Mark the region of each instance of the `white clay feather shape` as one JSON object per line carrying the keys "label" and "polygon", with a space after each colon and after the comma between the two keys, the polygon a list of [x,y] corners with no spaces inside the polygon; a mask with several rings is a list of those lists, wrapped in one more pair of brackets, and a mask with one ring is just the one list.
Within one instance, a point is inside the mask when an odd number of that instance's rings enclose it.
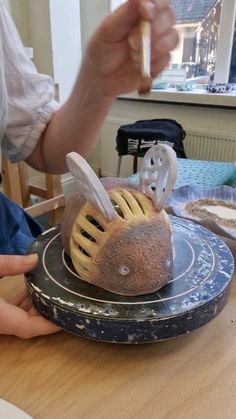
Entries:
{"label": "white clay feather shape", "polygon": [[75,152],[67,153],[66,159],[68,167],[71,173],[75,179],[79,188],[79,191],[85,196],[86,200],[90,202],[96,206],[108,220],[112,220],[118,216],[118,215],[111,202],[107,193],[99,179],[95,173],[86,161],[82,156]]}
{"label": "white clay feather shape", "polygon": [[141,192],[152,199],[157,210],[162,210],[168,197],[172,190],[176,180],[177,174],[177,160],[175,151],[168,145],[160,143],[148,150],[144,157],[140,174],[140,186]]}

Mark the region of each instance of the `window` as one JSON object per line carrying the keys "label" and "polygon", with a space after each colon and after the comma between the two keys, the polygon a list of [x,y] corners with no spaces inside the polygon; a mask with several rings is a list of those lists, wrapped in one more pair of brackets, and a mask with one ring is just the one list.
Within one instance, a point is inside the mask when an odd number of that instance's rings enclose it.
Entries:
{"label": "window", "polygon": [[230,68],[229,82],[234,83],[236,83],[236,19],[235,21],[234,36],[233,43],[232,54]]}
{"label": "window", "polygon": [[[212,81],[225,83],[230,82],[236,83],[236,22],[235,18],[236,12],[236,0],[171,0],[176,16],[176,28],[179,34],[180,40],[178,47],[172,52],[171,61],[169,65],[170,69],[185,69],[186,73],[186,80],[199,84],[204,84]],[[111,2],[113,9],[127,0],[117,0]]]}
{"label": "window", "polygon": [[172,0],[172,5],[175,11],[176,17],[176,28],[179,34],[179,45],[172,54],[171,65],[178,68],[182,68],[186,70],[186,77],[188,81],[193,79],[199,83],[206,83],[210,80],[214,79],[219,33],[220,21],[222,6],[222,0],[214,1],[216,0]]}

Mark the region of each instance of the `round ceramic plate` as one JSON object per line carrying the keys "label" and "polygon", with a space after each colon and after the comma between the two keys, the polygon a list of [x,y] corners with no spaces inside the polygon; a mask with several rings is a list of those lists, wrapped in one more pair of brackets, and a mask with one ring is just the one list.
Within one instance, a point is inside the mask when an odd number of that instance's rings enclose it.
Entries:
{"label": "round ceramic plate", "polygon": [[[216,188],[206,189],[191,185],[189,186],[185,186],[178,188],[171,193],[166,204],[166,209],[169,208],[174,215],[192,220],[199,221],[203,219],[203,216],[197,216],[187,210],[187,205],[202,200],[206,200],[212,202],[212,213],[213,217],[210,216],[211,210],[211,206],[208,206],[208,214],[204,215],[204,219],[207,223],[209,219],[214,230],[214,224],[218,227],[217,230],[221,235],[232,239],[236,239],[236,189],[229,186],[221,186]],[[223,222],[223,220],[220,216],[214,217],[213,213],[217,210],[213,208],[215,202],[221,202],[221,205],[218,205],[218,209],[221,210],[222,217],[229,220],[232,219],[235,223],[235,227]],[[227,205],[231,206],[233,208],[227,208]]]}
{"label": "round ceramic plate", "polygon": [[211,232],[197,224],[190,221],[170,216],[173,229],[174,261],[174,277],[170,282],[157,292],[143,296],[133,297],[125,297],[108,292],[85,282],[79,278],[74,269],[71,260],[65,253],[62,247],[59,227],[52,228],[38,237],[30,247],[29,252],[37,252],[39,256],[39,265],[25,276],[35,305],[41,314],[67,331],[80,336],[101,341],[120,343],[138,343],[153,342],[171,338],[187,333],[207,323],[219,313],[227,302],[234,269],[234,264],[232,255],[225,243]]}

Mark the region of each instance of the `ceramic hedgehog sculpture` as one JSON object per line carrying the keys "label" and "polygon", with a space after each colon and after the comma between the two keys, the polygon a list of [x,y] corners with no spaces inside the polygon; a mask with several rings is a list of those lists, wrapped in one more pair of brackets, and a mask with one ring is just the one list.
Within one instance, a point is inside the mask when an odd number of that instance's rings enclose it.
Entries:
{"label": "ceramic hedgehog sculpture", "polygon": [[82,280],[114,293],[129,296],[140,295],[155,292],[171,279],[173,272],[172,231],[168,216],[164,209],[164,204],[175,183],[177,170],[176,154],[169,145],[159,144],[149,149],[144,158],[140,175],[140,185],[134,186],[129,180],[118,178],[105,178],[99,179],[84,159],[76,153],[72,152],[67,155],[67,164],[78,185],[78,191],[69,197],[66,205],[61,224],[61,235],[64,248],[71,257],[75,269]]}

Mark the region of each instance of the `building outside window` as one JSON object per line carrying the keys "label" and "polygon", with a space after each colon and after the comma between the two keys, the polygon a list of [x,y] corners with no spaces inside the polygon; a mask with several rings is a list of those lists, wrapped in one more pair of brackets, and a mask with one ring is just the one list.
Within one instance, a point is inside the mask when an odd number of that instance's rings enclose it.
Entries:
{"label": "building outside window", "polygon": [[172,0],[172,4],[176,17],[176,28],[178,31],[180,39],[179,45],[172,55],[172,64],[177,64],[179,68],[185,68],[187,79],[196,78],[196,81],[206,83],[209,79],[213,80],[214,76],[217,53],[217,49],[219,36],[219,30],[222,4],[222,0]]}
{"label": "building outside window", "polygon": [[[172,53],[169,68],[182,69],[186,69],[186,79],[200,85],[214,81],[224,83],[229,82],[236,83],[236,25],[235,21],[236,5],[236,0],[171,0],[172,6],[175,12],[176,18],[176,28],[179,34],[180,41],[177,47]],[[114,0],[112,4],[114,8],[127,0]]]}

